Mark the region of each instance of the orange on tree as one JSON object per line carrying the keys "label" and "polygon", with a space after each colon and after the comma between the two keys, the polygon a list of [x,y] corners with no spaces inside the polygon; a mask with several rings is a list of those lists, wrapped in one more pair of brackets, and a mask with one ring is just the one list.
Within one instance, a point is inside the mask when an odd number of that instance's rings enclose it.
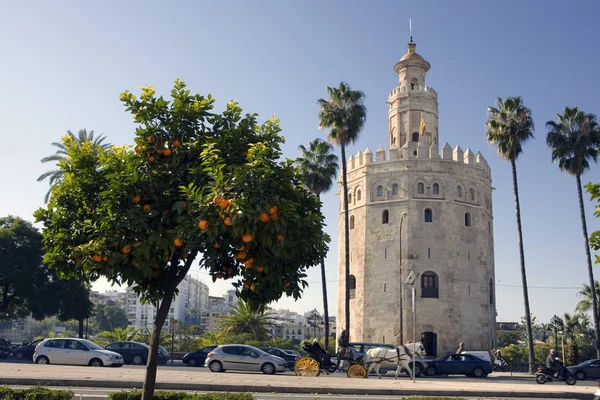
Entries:
{"label": "orange on tree", "polygon": [[154,156],[150,156],[149,158],[148,156],[148,162],[153,163],[155,161],[155,157]]}
{"label": "orange on tree", "polygon": [[134,147],[136,148],[134,149],[137,154],[140,154],[143,150],[143,148],[142,147],[138,145],[139,146]]}
{"label": "orange on tree", "polygon": [[220,204],[223,199],[220,195],[215,195],[213,199],[213,202],[218,205]]}
{"label": "orange on tree", "polygon": [[209,227],[209,223],[208,221],[203,219],[199,221],[198,226],[201,230],[204,230],[208,228]]}
{"label": "orange on tree", "polygon": [[94,261],[98,263],[102,261],[102,256],[100,255],[94,255],[93,258]]}
{"label": "orange on tree", "polygon": [[181,247],[183,245],[183,241],[181,239],[177,238],[175,240],[174,238],[174,243],[176,247]]}
{"label": "orange on tree", "polygon": [[225,209],[230,205],[230,201],[228,200],[222,199],[219,203],[219,207],[224,210]]}
{"label": "orange on tree", "polygon": [[230,226],[232,225],[232,221],[230,217],[228,216],[226,217],[225,217],[223,221],[226,226]]}
{"label": "orange on tree", "polygon": [[284,240],[284,236],[282,235],[278,235],[278,241],[283,242]]}
{"label": "orange on tree", "polygon": [[102,256],[102,261],[105,262],[108,260],[108,256],[107,255],[103,255],[105,256]]}
{"label": "orange on tree", "polygon": [[275,217],[278,216],[278,210],[276,206],[274,206],[269,209],[269,213],[271,217]]}
{"label": "orange on tree", "polygon": [[156,139],[152,136],[151,135],[148,139],[148,142],[153,143],[155,143]]}
{"label": "orange on tree", "polygon": [[246,251],[242,251],[244,250],[240,251],[239,251],[236,256],[237,258],[242,260],[246,258],[247,256],[247,255]]}
{"label": "orange on tree", "polygon": [[256,268],[257,272],[262,273],[264,271],[264,267],[260,266],[259,266],[257,267]]}
{"label": "orange on tree", "polygon": [[254,283],[250,285],[250,290],[255,291],[256,286]]}
{"label": "orange on tree", "polygon": [[242,241],[245,243],[251,242],[253,238],[254,237],[250,234],[243,234],[242,237]]}
{"label": "orange on tree", "polygon": [[217,278],[219,279],[223,278],[224,275],[222,274],[224,273],[218,272],[216,275]]}
{"label": "orange on tree", "polygon": [[129,254],[131,251],[131,247],[129,245],[125,245],[121,248],[121,252],[124,254]]}
{"label": "orange on tree", "polygon": [[219,248],[220,246],[219,242],[217,241],[216,240],[213,244],[214,249],[215,248]]}
{"label": "orange on tree", "polygon": [[172,144],[172,146],[176,148],[180,146],[180,141],[176,139],[174,140],[173,140],[171,144]]}
{"label": "orange on tree", "polygon": [[263,212],[260,215],[260,221],[265,222],[271,221],[269,220],[271,219],[270,217],[267,213]]}
{"label": "orange on tree", "polygon": [[164,153],[164,149],[158,148],[154,151],[158,154],[161,155]]}
{"label": "orange on tree", "polygon": [[249,289],[250,287],[250,285],[246,283],[245,283],[243,287],[246,289]]}
{"label": "orange on tree", "polygon": [[147,211],[151,210],[151,206],[149,204],[145,204],[143,207],[144,212],[145,211]]}
{"label": "orange on tree", "polygon": [[138,192],[138,194],[136,194],[133,198],[134,203],[139,203],[141,200],[141,196]]}
{"label": "orange on tree", "polygon": [[167,150],[166,148],[163,152],[163,156],[168,157],[172,154],[172,151],[171,150],[167,148]]}
{"label": "orange on tree", "polygon": [[254,260],[251,258],[250,258],[246,260],[244,264],[247,269],[253,268],[252,267]]}

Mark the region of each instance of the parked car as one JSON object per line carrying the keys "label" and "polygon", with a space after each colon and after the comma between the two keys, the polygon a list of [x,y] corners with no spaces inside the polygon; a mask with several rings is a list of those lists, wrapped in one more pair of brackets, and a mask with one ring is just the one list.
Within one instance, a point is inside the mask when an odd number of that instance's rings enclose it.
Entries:
{"label": "parked car", "polygon": [[492,369],[494,366],[495,356],[492,355],[490,351],[464,351],[460,353],[463,354],[469,354],[489,362],[492,366]]}
{"label": "parked car", "polygon": [[273,374],[286,371],[287,363],[284,359],[269,354],[255,347],[247,345],[221,345],[217,347],[207,355],[205,366],[209,367],[212,372],[223,372],[228,369],[252,371],[261,371],[265,374]]}
{"label": "parked car", "polygon": [[593,360],[588,360],[574,366],[568,367],[569,372],[575,376],[577,380],[596,379],[600,379],[600,360],[596,359],[591,359]]}
{"label": "parked car", "polygon": [[428,361],[428,366],[426,370],[427,375],[437,375],[463,374],[467,376],[484,377],[491,373],[493,368],[490,362],[469,354],[448,354],[436,360]]}
{"label": "parked car", "polygon": [[18,347],[13,351],[13,357],[14,357],[20,360],[32,360],[34,352],[36,347],[43,339],[38,339]]}
{"label": "parked car", "polygon": [[300,357],[290,353],[285,350],[273,347],[260,347],[260,349],[267,353],[272,355],[277,356],[287,361],[287,366],[290,370],[294,370],[295,363]]}
{"label": "parked car", "polygon": [[11,354],[12,350],[12,346],[10,342],[4,339],[0,339],[0,358],[6,358]]}
{"label": "parked car", "polygon": [[218,345],[212,345],[200,349],[193,352],[187,353],[182,357],[182,361],[190,366],[194,366],[203,367],[208,353],[215,349]]}
{"label": "parked car", "polygon": [[[147,344],[129,341],[123,341],[119,342],[114,342],[105,346],[105,349],[118,353],[123,357],[124,363],[128,364],[141,365],[146,364],[148,357],[150,347]],[[158,364],[166,364],[170,359],[169,353],[163,348],[159,346],[158,357]]]}
{"label": "parked car", "polygon": [[[350,342],[349,346],[353,347],[361,356],[365,354],[370,349],[379,347],[392,349],[396,349],[396,346],[389,344],[381,343],[359,342]],[[427,366],[427,362],[421,357],[415,354],[414,358],[415,364],[415,376],[420,376],[426,370]],[[389,362],[383,361],[380,368],[380,372],[384,373],[388,371],[396,371],[397,365],[396,363],[391,361]],[[408,371],[402,367],[401,372],[408,374]],[[409,363],[412,369],[412,357]],[[345,361],[342,363],[346,363]]]}
{"label": "parked car", "polygon": [[58,338],[53,339],[45,339],[39,343],[34,352],[33,359],[36,364],[65,364],[78,365],[101,366],[108,366],[121,367],[123,364],[123,359],[121,355],[115,352],[107,350],[88,340],[75,338]]}

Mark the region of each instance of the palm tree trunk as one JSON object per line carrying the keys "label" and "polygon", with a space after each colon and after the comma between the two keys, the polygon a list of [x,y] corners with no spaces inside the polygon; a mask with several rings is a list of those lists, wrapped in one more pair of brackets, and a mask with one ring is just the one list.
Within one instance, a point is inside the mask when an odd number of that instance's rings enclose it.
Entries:
{"label": "palm tree trunk", "polygon": [[595,283],[593,273],[590,250],[585,213],[582,191],[582,188],[580,175],[576,175],[577,184],[579,205],[584,239],[587,263],[588,273],[590,281],[590,285],[592,298],[592,306],[596,339],[594,342],[594,347],[596,348],[597,358],[600,358],[600,325],[598,315],[598,311],[597,296],[595,288]]}
{"label": "palm tree trunk", "polygon": [[150,349],[147,362],[146,369],[145,379],[143,387],[142,400],[152,400],[155,387],[158,358],[158,349],[161,331],[165,321],[168,315],[173,298],[175,287],[171,287],[166,290],[163,299],[160,303],[153,326],[150,341]]}
{"label": "palm tree trunk", "polygon": [[[321,272],[322,284],[323,298],[324,316],[324,320],[325,328],[324,326],[325,340],[324,344],[327,351],[329,342],[329,322],[328,305],[327,292],[326,275],[324,259],[322,255],[321,260]],[[317,195],[319,202],[319,211],[321,210],[320,201],[320,195]]]}
{"label": "palm tree trunk", "polygon": [[342,143],[341,148],[342,178],[343,188],[343,194],[345,233],[345,329],[348,335],[350,339],[350,258],[349,256],[350,252],[349,233],[348,196],[347,173],[345,147]]}
{"label": "palm tree trunk", "polygon": [[521,218],[519,197],[516,164],[515,160],[511,159],[512,172],[513,178],[513,185],[515,200],[518,235],[518,240],[520,260],[523,292],[525,312],[529,362],[528,368],[530,373],[533,373],[535,360],[531,319],[531,315],[529,303],[528,290],[524,254]]}

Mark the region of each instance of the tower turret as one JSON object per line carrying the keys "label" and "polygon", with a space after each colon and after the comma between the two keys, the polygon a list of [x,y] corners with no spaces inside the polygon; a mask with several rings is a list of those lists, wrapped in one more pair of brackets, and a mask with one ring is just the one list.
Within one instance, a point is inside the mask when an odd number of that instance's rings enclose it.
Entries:
{"label": "tower turret", "polygon": [[[438,146],[438,107],[437,94],[433,88],[426,86],[426,74],[431,66],[423,57],[416,52],[416,44],[411,40],[408,44],[406,54],[395,64],[394,69],[398,75],[399,86],[391,91],[388,97],[389,147],[394,148],[408,147],[415,151],[419,142],[424,141],[427,148]],[[421,124],[421,116],[425,123],[425,134],[421,136],[420,128]]]}

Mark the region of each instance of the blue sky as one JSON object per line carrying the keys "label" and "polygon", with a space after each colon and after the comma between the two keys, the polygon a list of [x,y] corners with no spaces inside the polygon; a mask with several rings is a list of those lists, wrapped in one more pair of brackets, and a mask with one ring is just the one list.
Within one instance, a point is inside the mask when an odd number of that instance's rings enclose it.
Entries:
{"label": "blue sky", "polygon": [[[537,138],[526,144],[518,165],[526,261],[530,288],[531,311],[538,321],[546,321],[555,313],[573,312],[579,287],[588,281],[574,178],[559,173],[545,144],[545,123],[566,107],[576,105],[587,112],[599,114],[598,92],[600,78],[597,72],[600,4],[593,1],[316,1],[105,1],[101,2],[45,1],[12,2],[0,0],[0,130],[5,151],[0,159],[0,215],[13,214],[30,220],[32,212],[42,204],[48,184],[35,182],[37,177],[52,166],[40,164],[40,159],[54,152],[51,142],[58,141],[65,131],[86,128],[105,135],[112,144],[133,144],[134,125],[117,97],[125,89],[137,92],[142,84],[154,85],[157,91],[167,96],[176,77],[184,80],[192,91],[215,96],[219,110],[231,99],[238,100],[245,111],[258,113],[264,121],[274,114],[280,119],[286,141],[284,155],[295,159],[298,146],[326,133],[318,131],[316,99],[326,96],[325,87],[336,85],[342,80],[366,93],[367,122],[358,143],[349,149],[349,154],[387,144],[387,95],[398,83],[392,67],[405,52],[408,39],[408,18],[412,18],[417,51],[432,64],[427,83],[439,93],[440,141],[483,152],[493,173],[498,320],[518,320],[524,316],[510,165],[500,159],[485,140],[486,109],[498,97],[521,95],[533,112]],[[337,198],[333,191],[322,196],[329,232],[333,238],[327,268],[330,309],[336,312]],[[300,302],[284,299],[275,306],[301,311],[322,307],[319,270],[315,267],[308,277],[311,285]],[[589,232],[600,229],[588,196],[586,203]],[[221,295],[229,285],[210,283],[211,295]],[[582,179],[600,181],[596,165]],[[208,283],[205,272],[192,273]],[[98,283],[96,288],[108,288],[107,284]]]}

